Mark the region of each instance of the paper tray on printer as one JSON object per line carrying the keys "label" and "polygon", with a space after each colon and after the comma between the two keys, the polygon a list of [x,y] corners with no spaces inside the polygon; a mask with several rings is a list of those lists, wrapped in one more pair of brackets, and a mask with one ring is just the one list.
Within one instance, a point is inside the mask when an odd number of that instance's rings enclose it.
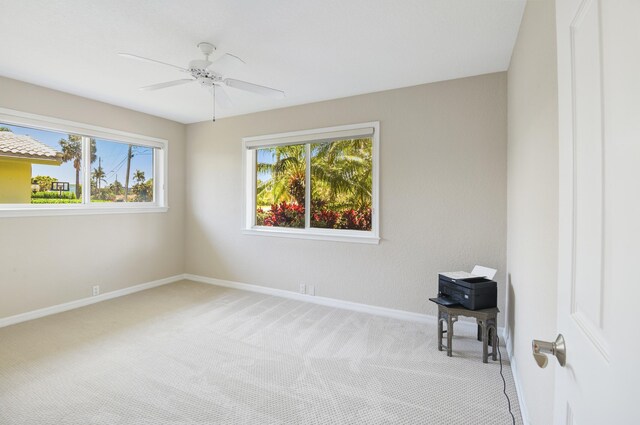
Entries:
{"label": "paper tray on printer", "polygon": [[437,304],[449,307],[450,306],[460,305],[458,304],[460,303],[456,301],[446,297],[439,297],[437,298],[429,298],[429,300]]}

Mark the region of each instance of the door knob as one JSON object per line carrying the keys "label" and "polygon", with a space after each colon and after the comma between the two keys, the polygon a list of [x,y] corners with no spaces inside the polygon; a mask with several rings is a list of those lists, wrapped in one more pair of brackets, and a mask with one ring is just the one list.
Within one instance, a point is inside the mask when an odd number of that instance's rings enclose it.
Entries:
{"label": "door knob", "polygon": [[551,354],[555,356],[559,362],[560,366],[564,367],[566,363],[566,347],[564,338],[560,333],[554,342],[550,342],[537,340],[532,340],[532,348],[534,359],[540,368],[545,368],[548,363],[548,358],[545,353]]}

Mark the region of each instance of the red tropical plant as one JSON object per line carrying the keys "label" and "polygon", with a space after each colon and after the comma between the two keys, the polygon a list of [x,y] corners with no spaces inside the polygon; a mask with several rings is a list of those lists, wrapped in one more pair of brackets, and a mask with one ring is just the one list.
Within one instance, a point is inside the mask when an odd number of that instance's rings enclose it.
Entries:
{"label": "red tropical plant", "polygon": [[321,210],[319,211],[315,211],[312,215],[312,227],[325,228],[336,228],[336,225],[339,223],[341,216],[340,212],[331,210]]}
{"label": "red tropical plant", "polygon": [[[318,228],[326,228],[371,231],[371,208],[357,209],[349,209],[340,211],[324,208],[322,209],[314,209],[311,215],[311,227]],[[277,227],[284,227],[305,228],[305,211],[304,206],[294,203],[281,202],[280,204],[275,204],[271,205],[271,209],[266,211],[260,208],[257,211],[256,219],[256,224],[260,226]]]}
{"label": "red tropical plant", "polygon": [[305,213],[304,206],[293,203],[281,202],[283,203],[271,205],[271,209],[265,212],[264,210],[258,208],[257,215],[257,224],[260,225],[272,227],[289,227],[304,228],[304,223]]}
{"label": "red tropical plant", "polygon": [[341,219],[338,228],[346,229],[359,230],[371,230],[371,208],[367,208],[362,210],[349,209],[342,212]]}

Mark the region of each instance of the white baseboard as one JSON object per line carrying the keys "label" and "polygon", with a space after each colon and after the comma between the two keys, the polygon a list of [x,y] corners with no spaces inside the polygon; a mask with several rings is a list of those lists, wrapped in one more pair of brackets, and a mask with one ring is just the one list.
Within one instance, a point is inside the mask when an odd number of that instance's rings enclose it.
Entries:
{"label": "white baseboard", "polygon": [[527,408],[525,402],[521,383],[518,372],[517,366],[517,362],[513,355],[513,340],[512,342],[509,332],[505,329],[505,344],[510,361],[511,368],[515,386],[519,404],[522,420],[524,425],[530,425],[529,417]]}
{"label": "white baseboard", "polygon": [[184,275],[176,275],[170,277],[141,284],[136,285],[118,290],[109,292],[99,295],[85,298],[32,311],[2,318],[0,318],[0,328],[50,315],[86,306],[92,304],[137,292],[178,281],[184,279]]}
{"label": "white baseboard", "polygon": [[[332,298],[301,294],[296,292],[256,285],[225,280],[190,274],[185,274],[183,278],[192,281],[269,295],[297,300],[322,305],[397,319],[402,320],[422,323],[437,324],[437,317],[432,315],[425,314],[358,303]],[[456,323],[456,328],[462,328],[470,332],[475,332],[477,328],[475,321],[465,321],[461,320]],[[499,326],[498,331],[499,334],[504,334],[504,329]]]}

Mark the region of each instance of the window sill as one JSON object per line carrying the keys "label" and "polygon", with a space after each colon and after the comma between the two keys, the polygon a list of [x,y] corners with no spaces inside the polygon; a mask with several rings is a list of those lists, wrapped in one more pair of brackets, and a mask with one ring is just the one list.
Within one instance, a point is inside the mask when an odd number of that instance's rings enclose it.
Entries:
{"label": "window sill", "polygon": [[149,213],[162,213],[167,212],[169,208],[155,205],[147,206],[133,205],[135,206],[123,205],[112,206],[96,205],[67,205],[63,207],[56,205],[41,205],[35,206],[29,205],[12,206],[7,208],[6,206],[0,207],[0,218],[11,217],[29,217],[52,216],[85,215],[110,214]]}
{"label": "window sill", "polygon": [[371,234],[363,235],[359,235],[351,231],[329,230],[331,231],[295,229],[273,228],[254,227],[249,229],[243,229],[243,234],[248,235],[267,236],[314,240],[322,240],[340,242],[372,244],[379,244],[380,238]]}

